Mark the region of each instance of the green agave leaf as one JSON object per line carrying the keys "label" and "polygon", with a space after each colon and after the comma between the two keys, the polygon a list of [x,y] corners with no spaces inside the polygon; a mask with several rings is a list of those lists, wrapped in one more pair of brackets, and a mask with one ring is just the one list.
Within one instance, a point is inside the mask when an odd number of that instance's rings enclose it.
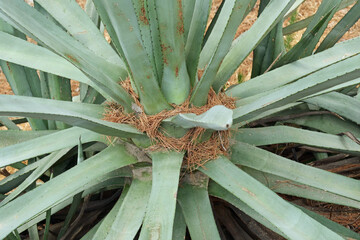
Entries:
{"label": "green agave leaf", "polygon": [[104,96],[109,99],[111,99],[109,95],[96,85],[82,72],[69,62],[63,58],[47,49],[20,39],[9,34],[0,31],[0,39],[3,44],[0,45],[0,58],[6,61],[12,62],[20,65],[50,73],[67,78],[76,80],[89,85],[93,87]]}
{"label": "green agave leaf", "polygon": [[[90,182],[89,184],[85,185],[79,189],[79,192],[82,192],[82,196],[83,198],[90,194],[99,192],[100,191],[108,190],[117,189],[125,185],[125,181],[123,177],[119,177],[119,171],[113,171],[102,178],[102,182],[96,179]],[[16,229],[20,232],[22,232],[29,228],[29,227],[46,219],[46,215],[48,211],[49,211],[53,214],[63,209],[72,203],[73,198],[70,197],[52,207],[48,210],[44,212],[29,220]]]}
{"label": "green agave leaf", "polygon": [[[2,125],[4,126],[9,130],[14,130],[16,131],[21,129],[13,122],[13,121],[6,117],[0,117],[0,123],[4,124]],[[1,131],[0,134],[1,136]],[[1,144],[0,146],[1,148]]]}
{"label": "green agave leaf", "polygon": [[294,82],[283,86],[276,89],[267,95],[251,103],[234,110],[234,122],[244,121],[252,118],[264,111],[287,104],[312,95],[329,88],[343,83],[349,81],[359,78],[360,74],[360,70],[357,63],[360,59],[360,56],[357,55],[323,69]]}
{"label": "green agave leaf", "polygon": [[[74,127],[71,128],[42,136],[2,148],[0,148],[0,165],[1,167],[10,165],[14,163],[38,156],[68,147],[72,147],[78,145],[78,140],[80,136],[83,143],[95,141],[105,142],[107,140],[102,136],[97,133],[85,129]],[[55,139],[60,141],[52,141]]]}
{"label": "green agave leaf", "polygon": [[304,198],[323,202],[327,202],[356,208],[360,208],[360,200],[354,200],[317,188],[307,185],[291,180],[271,174],[256,170],[255,169],[242,166],[241,169],[266,186],[270,189],[275,192]]}
{"label": "green agave leaf", "polygon": [[204,113],[199,115],[191,113],[179,114],[175,116],[168,119],[164,120],[166,122],[170,122],[183,128],[188,128],[201,127],[206,129],[210,129],[220,131],[229,129],[232,125],[232,115],[233,113],[231,109],[229,109],[222,105],[216,105]]}
{"label": "green agave leaf", "polygon": [[200,170],[221,186],[230,192],[273,224],[290,239],[343,239],[342,237],[311,218],[303,212],[285,201],[260,183],[237,167],[224,157],[219,157],[218,159],[208,162]]}
{"label": "green agave leaf", "polygon": [[125,70],[125,66],[121,59],[106,41],[103,35],[81,7],[75,1],[67,0],[66,1],[60,0],[50,1],[40,0],[35,1],[40,4],[44,9],[62,25],[71,35],[85,46],[91,50],[98,56],[99,56],[110,62],[115,64],[121,67]]}
{"label": "green agave leaf", "polygon": [[[160,49],[160,45],[156,44],[153,44],[152,40],[152,36],[150,23],[149,18],[150,20],[149,7],[149,1],[139,0],[132,0],[133,6],[136,13],[137,20],[139,27],[139,28],[141,35],[142,45],[143,45],[146,52],[152,68],[154,73],[155,78],[159,81],[160,78],[158,74],[159,73],[157,69],[156,65],[159,64],[156,60],[154,53],[156,47]],[[157,19],[154,20],[157,21]],[[155,45],[154,47],[152,46]]]}
{"label": "green agave leaf", "polygon": [[[270,66],[274,64],[274,61],[278,59],[282,55],[286,52],[285,48],[283,35],[282,30],[283,21],[280,21],[269,33],[260,43],[253,51],[253,61],[251,74],[251,78],[253,78],[264,73],[266,71],[268,71]],[[269,1],[268,0],[260,2],[258,15],[261,15],[265,7],[268,5]]]}
{"label": "green agave leaf", "polygon": [[280,66],[288,64],[302,58],[312,55],[313,52],[320,39],[328,24],[331,19],[336,12],[336,5],[332,10],[327,13],[322,19],[318,21],[315,27],[309,32],[305,35],[303,35],[302,39],[284,55],[276,62],[273,68],[276,68]]}
{"label": "green agave leaf", "polygon": [[191,176],[187,175],[185,176],[184,183],[179,187],[178,200],[179,204],[181,207],[185,220],[187,226],[192,239],[220,239],[220,235],[219,235],[213,214],[212,209],[207,190],[208,181],[207,177],[198,172],[194,172]]}
{"label": "green agave leaf", "polygon": [[222,87],[233,73],[243,61],[251,52],[264,38],[283,17],[295,1],[295,0],[275,0],[270,2],[268,6],[265,9],[263,13],[249,30],[243,34],[242,34],[233,42],[232,46],[227,54],[223,60],[221,65],[217,73],[214,81],[213,88],[217,91]]}
{"label": "green agave leaf", "polygon": [[215,182],[214,181],[210,181],[208,191],[209,189],[209,194],[215,197],[222,199],[236,207],[255,220],[278,234],[284,237],[286,237],[286,235],[279,230],[273,223],[269,221],[263,216],[250,207],[238,198],[225,189]]}
{"label": "green agave leaf", "polygon": [[272,127],[254,128],[243,128],[239,129],[235,136],[235,139],[240,142],[244,142],[253,145],[258,146],[275,144],[286,143],[295,143],[327,149],[348,153],[356,155],[360,155],[360,150],[359,145],[352,140],[346,136],[340,136],[301,129],[293,127],[283,126],[270,126]]}
{"label": "green agave leaf", "polygon": [[173,227],[176,205],[176,199],[178,188],[180,170],[184,154],[185,153],[171,152],[153,152],[151,154],[153,170],[152,171],[152,184],[150,198],[147,206],[146,213],[140,235],[139,239],[148,239],[152,238],[161,239],[171,239],[173,234]]}
{"label": "green agave leaf", "polygon": [[176,240],[181,240],[185,239],[186,233],[186,225],[184,217],[182,211],[181,207],[177,202],[175,216],[174,220],[173,233],[173,234],[171,239]]}
{"label": "green agave leaf", "polygon": [[190,80],[186,64],[184,32],[184,28],[182,2],[181,0],[156,0],[155,3],[158,20],[160,37],[161,47],[163,58],[163,73],[161,83],[161,89],[165,97],[169,103],[181,104],[186,100],[190,91]]}
{"label": "green agave leaf", "polygon": [[320,52],[331,47],[335,45],[348,30],[357,22],[360,17],[360,2],[357,1],[356,3],[349,11],[337,24],[326,37],[322,42],[318,48],[317,47],[316,53]]}
{"label": "green agave leaf", "polygon": [[[283,29],[283,34],[286,35],[291,34],[302,29],[307,27],[312,20],[314,16],[315,15],[311,15],[311,16],[305,19],[299,21],[288,26]],[[355,2],[357,0],[342,0],[338,9],[339,10],[341,10],[347,7]]]}
{"label": "green agave leaf", "polygon": [[112,214],[115,214],[110,216],[114,220],[110,223],[105,219],[92,239],[133,239],[137,233],[143,221],[151,190],[151,169],[147,168],[133,170],[134,178],[132,182],[128,191],[124,197],[120,206],[119,207],[117,203],[116,207],[119,209]]}
{"label": "green agave leaf", "polygon": [[153,56],[155,64],[157,74],[157,80],[160,86],[161,82],[163,73],[163,58],[161,45],[159,28],[158,19],[156,8],[156,1],[154,0],[147,0],[147,8],[146,8],[149,19],[148,19],[150,27],[150,32],[152,41],[153,51]]}
{"label": "green agave leaf", "polygon": [[[0,66],[5,76],[7,81],[10,85],[13,92],[17,95],[29,96],[33,96],[33,92],[31,86],[30,88],[31,81],[29,81],[29,76],[28,76],[25,68],[21,66],[11,63],[3,61],[0,61]],[[28,121],[33,130],[46,130],[48,129],[47,124],[44,120],[36,119],[28,119]],[[38,78],[37,79],[37,81],[39,81],[39,77],[36,75],[34,79]],[[31,69],[27,69],[28,72]],[[41,97],[41,94],[40,96],[37,97]]]}
{"label": "green agave leaf", "polygon": [[33,98],[20,96],[0,95],[0,116],[20,116],[42,118],[61,121],[71,125],[79,126],[93,131],[112,136],[116,135],[124,137],[129,137],[141,134],[138,130],[128,125],[109,122],[99,119],[104,110],[103,106],[91,104],[77,103],[37,98]]}
{"label": "green agave leaf", "polygon": [[251,1],[251,0],[242,1],[236,0],[231,6],[232,11],[227,22],[218,45],[215,48],[214,54],[211,57],[200,80],[196,85],[192,93],[190,100],[195,106],[200,106],[205,105],[207,101],[208,93],[214,81],[217,72],[224,59],[230,48],[238,27],[245,15],[247,8]]}
{"label": "green agave leaf", "polygon": [[120,4],[115,0],[95,0],[94,3],[102,20],[109,30],[109,33],[117,50],[126,62],[127,67],[130,77],[133,81],[139,94],[141,103],[144,107],[146,113],[150,114],[154,114],[166,109],[170,108],[162,94],[155,76],[155,69],[153,69],[145,48],[144,47],[142,42],[141,35],[134,7],[131,1],[127,1]]}
{"label": "green agave leaf", "polygon": [[193,1],[183,0],[184,26],[185,32],[185,51],[187,68],[189,73],[190,78],[191,86],[194,86],[197,81],[197,68],[204,37],[205,30],[207,22],[211,7],[211,0],[203,0]]}
{"label": "green agave leaf", "polygon": [[126,110],[132,112],[131,108],[132,98],[117,82],[125,79],[127,74],[122,68],[108,62],[102,58],[98,57],[90,50],[69,35],[52,21],[47,21],[46,17],[30,6],[23,1],[19,0],[0,2],[0,12],[7,17],[27,31],[32,33],[31,36],[36,36],[39,43],[49,48],[70,62],[85,73],[91,80],[95,84],[110,96],[115,101],[123,105]]}
{"label": "green agave leaf", "polygon": [[349,178],[323,170],[298,163],[245,143],[239,143],[232,145],[232,155],[231,159],[234,163],[249,167],[261,171],[272,174],[294,181],[336,194],[358,201],[360,198],[359,196],[360,182],[357,180]]}
{"label": "green agave leaf", "polygon": [[[70,197],[78,193],[79,189],[93,180],[98,179],[99,183],[101,181],[103,176],[114,170],[136,162],[135,158],[127,153],[123,146],[113,146],[115,147],[110,147],[84,162],[69,170],[57,177],[32,190],[21,197],[0,208],[0,238],[4,237],[19,226],[27,221],[52,207],[68,197]],[[13,213],[13,209],[18,209],[18,214],[14,215]],[[62,188],[62,192],[58,190]]]}
{"label": "green agave leaf", "polygon": [[0,148],[26,141],[32,139],[42,136],[48,135],[49,134],[57,132],[52,130],[34,131],[24,131],[12,130],[8,130],[6,131],[0,131]]}
{"label": "green agave leaf", "polygon": [[267,73],[240,84],[228,89],[226,93],[230,96],[241,98],[249,97],[258,94],[260,88],[264,92],[271,90],[292,82],[331,65],[356,55],[360,52],[360,38],[356,38],[342,42],[329,49],[318,54],[307,57],[273,70]]}
{"label": "green agave leaf", "polygon": [[21,193],[25,190],[33,183],[46,171],[53,165],[70,150],[70,148],[66,148],[52,153],[46,157],[45,157],[39,161],[36,162],[37,168],[33,171],[32,172],[29,177],[28,177],[13,191],[2,201],[0,203],[0,208],[5,205],[7,204],[15,198]]}
{"label": "green agave leaf", "polygon": [[119,210],[123,202],[125,197],[128,193],[129,189],[128,185],[125,185],[121,193],[121,195],[119,199],[118,199],[116,203],[111,210],[102,221],[98,224],[81,239],[105,239],[107,235],[107,234],[110,230],[112,225]]}
{"label": "green agave leaf", "polygon": [[307,27],[306,31],[304,32],[303,37],[304,37],[313,30],[324,17],[328,14],[333,11],[334,8],[337,9],[342,1],[343,0],[327,0],[329,1],[322,2],[317,11],[313,16],[311,21]]}
{"label": "green agave leaf", "polygon": [[350,132],[355,136],[360,139],[360,129],[358,125],[352,122],[340,119],[341,118],[331,115],[318,115],[316,116],[307,116],[284,121],[288,123],[292,123],[303,126],[322,131],[323,132],[331,134],[337,134],[346,132]]}
{"label": "green agave leaf", "polygon": [[305,208],[300,206],[294,205],[295,206],[317,221],[321,223],[321,224],[345,237],[347,239],[360,239],[360,235],[341,225],[332,221],[327,218],[320,215],[309,210]]}
{"label": "green agave leaf", "polygon": [[196,1],[182,0],[182,11],[183,15],[184,31],[184,36],[185,46],[187,43],[188,36],[190,29],[190,27],[194,14],[195,5]]}
{"label": "green agave leaf", "polygon": [[[220,44],[221,39],[228,24],[231,14],[234,9],[234,5],[236,2],[236,0],[226,1],[226,2],[222,3],[221,9],[218,10],[217,16],[214,21],[209,33],[207,33],[207,38],[200,55],[199,64],[199,69],[204,69],[209,63],[216,50]],[[238,13],[243,15],[237,23],[238,26],[246,15],[242,12]],[[244,2],[244,6],[240,7],[243,8],[247,6]]]}
{"label": "green agave leaf", "polygon": [[305,102],[310,103],[329,110],[338,114],[360,125],[360,100],[340,93],[335,92],[331,92],[326,94],[311,98],[304,100]]}

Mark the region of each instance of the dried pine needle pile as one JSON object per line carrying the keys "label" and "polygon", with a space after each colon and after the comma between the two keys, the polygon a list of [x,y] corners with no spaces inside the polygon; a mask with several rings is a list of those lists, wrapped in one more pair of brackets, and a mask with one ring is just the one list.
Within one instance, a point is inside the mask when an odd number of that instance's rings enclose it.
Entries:
{"label": "dried pine needle pile", "polygon": [[128,124],[132,125],[142,132],[147,134],[153,144],[149,150],[165,150],[186,151],[185,159],[188,169],[193,170],[201,166],[207,161],[211,159],[215,159],[218,155],[222,154],[226,155],[229,145],[230,131],[215,131],[211,134],[210,138],[204,141],[200,141],[206,130],[203,128],[198,127],[190,129],[183,137],[177,138],[169,136],[161,126],[161,122],[166,119],[181,113],[194,113],[198,115],[205,112],[215,105],[223,105],[231,109],[235,109],[235,99],[227,96],[223,93],[216,94],[212,89],[209,93],[207,104],[201,107],[195,107],[190,105],[189,98],[181,105],[172,105],[173,110],[164,110],[157,114],[153,115],[146,115],[137,95],[134,91],[131,86],[130,80],[125,80],[121,84],[129,93],[133,98],[137,109],[139,110],[129,114],[124,112],[122,106],[115,103],[108,103],[108,107],[104,117],[105,120],[112,122]]}

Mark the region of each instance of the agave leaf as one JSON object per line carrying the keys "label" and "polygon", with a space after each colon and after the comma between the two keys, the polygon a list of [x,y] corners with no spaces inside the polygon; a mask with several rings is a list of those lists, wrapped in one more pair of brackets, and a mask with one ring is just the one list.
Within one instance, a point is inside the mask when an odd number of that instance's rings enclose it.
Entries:
{"label": "agave leaf", "polygon": [[139,239],[147,239],[151,238],[164,239],[172,239],[173,224],[175,215],[177,193],[179,180],[180,170],[184,154],[176,152],[152,152],[151,155],[153,168],[152,171],[153,176],[152,179],[152,185],[150,197],[147,208],[145,217]]}
{"label": "agave leaf", "polygon": [[234,163],[249,167],[261,171],[279,176],[303,184],[307,185],[358,201],[360,198],[359,196],[360,182],[354,179],[349,178],[323,170],[298,163],[250,145],[245,143],[239,143],[232,145],[233,154],[231,159]]}
{"label": "agave leaf", "polygon": [[[185,50],[187,67],[189,74],[191,85],[194,86],[197,81],[197,69],[199,58],[200,53],[203,42],[205,29],[207,24],[208,17],[210,12],[211,4],[212,1],[208,0],[203,0],[193,1],[183,0],[183,7],[185,4],[185,8],[183,10],[184,14],[185,43]],[[186,24],[185,23],[186,21],[190,21]],[[188,32],[185,31],[188,30]]]}
{"label": "agave leaf", "polygon": [[250,53],[263,39],[283,17],[295,1],[296,0],[276,0],[270,2],[262,14],[248,31],[242,34],[233,42],[232,46],[227,54],[224,59],[217,73],[216,77],[214,81],[213,87],[217,92],[224,85],[229,78],[243,61]]}
{"label": "agave leaf", "polygon": [[[276,60],[281,56],[284,55],[285,49],[284,41],[283,37],[282,30],[283,21],[280,21],[269,33],[260,43],[253,51],[253,62],[251,74],[251,78],[253,78],[264,73],[266,70],[267,72],[269,68],[273,63]],[[259,10],[258,14],[260,15],[269,2],[268,0],[264,1],[260,1]]]}
{"label": "agave leaf", "polygon": [[222,105],[216,105],[204,113],[199,115],[191,113],[179,114],[173,117],[163,120],[166,122],[170,122],[183,128],[188,128],[201,127],[206,129],[210,129],[220,131],[229,129],[232,125],[232,115],[233,113],[231,109],[229,109]]}
{"label": "agave leaf", "polygon": [[122,67],[125,71],[125,65],[116,53],[106,41],[103,35],[80,6],[76,2],[67,0],[67,1],[58,0],[50,1],[40,0],[35,1],[38,3],[68,31],[71,35],[85,46],[91,50],[97,55],[105,59],[110,62]]}
{"label": "agave leaf", "polygon": [[201,106],[206,104],[210,88],[214,81],[217,72],[225,56],[229,50],[236,33],[236,29],[237,29],[246,12],[247,6],[250,2],[250,0],[245,1],[236,0],[233,4],[231,13],[218,45],[216,47],[214,54],[206,67],[204,72],[200,80],[196,85],[192,93],[190,100],[195,106]]}
{"label": "agave leaf", "polygon": [[[34,96],[32,89],[30,84],[32,83],[29,79],[30,75],[29,77],[26,72],[24,67],[11,63],[3,61],[0,61],[0,66],[5,76],[7,81],[10,85],[13,92],[17,95],[30,96]],[[33,130],[47,130],[47,124],[44,120],[36,119],[28,119],[28,121]],[[37,81],[39,81],[39,77],[36,75],[34,79],[34,81],[37,77]],[[41,97],[41,94],[40,96],[37,97]],[[27,70],[30,71],[30,69]]]}
{"label": "agave leaf", "polygon": [[[103,176],[114,170],[136,162],[135,158],[127,153],[123,146],[117,146],[113,147],[110,147],[100,153],[69,170],[57,177],[47,182],[27,193],[21,197],[14,200],[8,204],[0,208],[0,238],[4,238],[8,234],[22,224],[39,214],[45,211],[65,199],[74,195],[79,192],[79,189],[93,180],[98,179],[101,181]],[[15,216],[13,213],[13,209],[17,209],[19,212]],[[62,191],[58,191],[61,187]]]}
{"label": "agave leaf", "polygon": [[0,131],[0,148],[19,143],[25,141],[42,136],[48,135],[49,134],[57,132],[52,130],[34,131],[24,131],[12,130],[8,130],[6,131]]}
{"label": "agave leaf", "polygon": [[[158,74],[157,66],[155,65],[159,64],[156,60],[154,53],[156,47],[161,48],[157,44],[152,42],[152,36],[150,22],[149,5],[148,7],[149,2],[150,1],[138,0],[132,0],[133,5],[136,13],[137,21],[139,26],[139,30],[141,34],[142,45],[143,45],[146,52],[154,73],[155,78],[158,80],[162,77],[158,75]],[[154,2],[151,2],[150,4]],[[154,20],[157,21],[157,19]]]}
{"label": "agave leaf", "polygon": [[[197,1],[182,0],[182,10],[183,14],[184,32],[184,38],[185,46],[187,43],[188,35],[190,30],[190,26],[192,21],[193,15],[194,17],[195,4]],[[201,0],[200,2],[202,2]]]}
{"label": "agave leaf", "polygon": [[[234,4],[238,1],[234,0],[230,0],[222,4],[220,11],[217,13],[217,17],[214,22],[210,32],[206,34],[208,34],[206,42],[202,49],[200,56],[199,65],[199,69],[204,69],[210,62],[212,57],[215,54],[216,50],[219,46],[225,30],[228,25],[231,15],[234,10]],[[239,25],[246,15],[246,12],[239,11],[238,13],[240,17],[237,22],[233,23]],[[247,0],[242,7],[241,5],[242,10],[247,7]],[[227,52],[228,48],[226,51]]]}
{"label": "agave leaf", "polygon": [[127,186],[126,184],[122,190],[120,198],[118,199],[116,203],[111,210],[101,222],[94,227],[93,227],[91,231],[90,231],[81,239],[105,239],[112,226],[115,219],[123,202],[125,197],[129,190],[128,184]]}
{"label": "agave leaf", "polygon": [[[20,161],[27,160],[27,159],[58,150],[69,147],[72,147],[77,145],[79,137],[81,136],[82,142],[85,143],[95,141],[105,141],[105,138],[98,134],[94,132],[80,128],[75,127],[71,128],[43,136],[16,144],[2,148],[0,148],[0,166],[7,166]],[[55,139],[61,139],[61,141],[52,141]]]}
{"label": "agave leaf", "polygon": [[320,52],[331,47],[335,45],[346,32],[357,22],[360,17],[360,2],[357,1],[356,3],[347,13],[337,24],[326,37],[322,42],[318,48],[317,47],[316,53]]}
{"label": "agave leaf", "polygon": [[130,77],[133,81],[139,94],[141,103],[148,114],[154,114],[159,112],[162,110],[170,108],[161,92],[156,78],[155,73],[143,44],[135,10],[131,1],[127,1],[120,4],[115,0],[95,0],[94,3],[103,21],[109,30],[109,33],[116,48],[126,62],[127,67]]}
{"label": "agave leaf", "polygon": [[68,61],[47,49],[20,39],[9,34],[0,31],[0,39],[3,44],[0,45],[0,58],[6,61],[12,62],[20,65],[36,69],[53,74],[71,79],[74,79],[83,83],[85,83],[93,87],[103,95],[109,99],[111,99],[109,95],[91,81],[87,76]]}
{"label": "agave leaf", "polygon": [[159,84],[161,86],[161,82],[163,73],[163,58],[161,46],[160,35],[159,29],[158,18],[156,8],[156,0],[147,0],[147,10],[149,18],[150,30],[153,48],[153,55],[158,79],[157,80]]}
{"label": "agave leaf", "polygon": [[360,201],[347,198],[334,193],[307,185],[291,180],[268,173],[267,173],[250,168],[242,166],[241,169],[275,192],[304,198],[318,201],[331,203],[341,205],[348,206],[356,208],[360,208]]}
{"label": "agave leaf", "polygon": [[241,200],[250,207],[259,213],[265,218],[279,228],[280,231],[284,233],[287,238],[294,239],[342,239],[342,237],[319,223],[300,210],[290,204],[237,167],[224,157],[219,157],[218,159],[208,162],[200,170],[221,186]]}
{"label": "agave leaf", "polygon": [[[117,189],[125,185],[125,181],[123,177],[115,176],[118,175],[120,171],[114,171],[105,176],[100,183],[97,179],[92,181],[88,184],[83,186],[79,189],[79,192],[82,192],[82,197],[86,197],[87,195],[101,191],[108,190]],[[30,219],[19,227],[17,231],[22,232],[27,229],[31,226],[42,221],[46,219],[46,212],[50,210],[45,211],[35,217]],[[72,197],[64,199],[59,203],[51,207],[51,213],[54,214],[72,203]]]}
{"label": "agave leaf", "polygon": [[0,208],[5,205],[7,204],[15,198],[33,183],[46,171],[62,157],[71,149],[69,148],[65,148],[67,149],[60,150],[52,153],[46,157],[36,163],[41,162],[33,172],[12,192],[2,201],[0,203]]}
{"label": "agave leaf", "polygon": [[314,212],[305,208],[300,206],[294,205],[295,206],[317,221],[321,223],[321,224],[343,236],[346,239],[360,239],[360,235],[341,225],[333,221],[329,220],[329,219]]}
{"label": "agave leaf", "polygon": [[335,9],[337,9],[342,1],[343,0],[330,0],[326,1],[321,3],[321,4],[317,10],[318,11],[314,14],[312,19],[303,35],[303,37],[304,37],[314,29],[323,18]]}
{"label": "agave leaf", "polygon": [[[314,16],[315,15],[312,15],[304,19],[294,23],[288,26],[283,29],[283,34],[286,35],[291,34],[300,30],[307,27],[312,20]],[[339,10],[341,10],[347,7],[355,2],[357,0],[342,0],[338,9]]]}
{"label": "agave leaf", "polygon": [[311,98],[304,100],[305,102],[310,103],[329,110],[338,114],[360,125],[360,100],[340,93],[335,92],[331,92],[326,94]]}
{"label": "agave leaf", "polygon": [[155,2],[158,19],[160,38],[161,47],[163,58],[163,73],[161,83],[161,89],[165,97],[169,103],[181,104],[186,100],[190,91],[190,81],[185,60],[185,51],[184,28],[182,2],[181,0],[156,0]]}
{"label": "agave leaf", "polygon": [[178,198],[179,206],[180,204],[185,220],[185,221],[192,239],[220,239],[220,235],[219,235],[213,214],[207,190],[208,181],[207,177],[198,172],[191,175],[193,176],[186,176],[184,182],[179,189]]}
{"label": "agave leaf", "polygon": [[176,240],[181,240],[185,239],[186,231],[186,225],[184,217],[182,211],[181,207],[178,203],[176,206],[176,209],[174,221],[173,234],[171,239]]}
{"label": "agave leaf", "polygon": [[336,5],[332,10],[325,15],[321,20],[317,22],[316,26],[309,32],[305,35],[303,35],[302,39],[284,55],[277,61],[273,68],[276,68],[280,66],[285,65],[297,60],[311,55],[319,41],[329,22],[335,13],[337,8],[336,9]]}
{"label": "agave leaf", "polygon": [[103,106],[98,105],[60,101],[37,98],[33,98],[20,96],[0,95],[0,104],[1,108],[0,112],[0,116],[20,116],[41,118],[45,118],[51,120],[58,120],[73,125],[89,129],[99,133],[109,135],[111,136],[116,135],[124,137],[128,136],[129,137],[141,134],[138,130],[128,125],[109,122],[99,119],[103,110]]}
{"label": "agave leaf", "polygon": [[134,178],[132,182],[128,191],[124,197],[120,206],[119,207],[117,203],[116,207],[119,209],[110,216],[114,220],[110,223],[105,219],[92,239],[133,239],[137,233],[143,221],[145,213],[151,190],[151,174],[150,169],[145,168],[143,169],[135,170],[134,174]]}
{"label": "agave leaf", "polygon": [[337,134],[346,132],[350,132],[355,136],[360,139],[360,129],[358,125],[350,121],[339,119],[341,118],[331,115],[316,115],[314,116],[306,116],[298,118],[287,120],[283,122],[298,124],[297,125],[308,127],[312,129],[320,130],[320,131],[331,134]]}
{"label": "agave leaf", "polygon": [[[0,123],[4,125],[2,126],[4,126],[9,130],[20,130],[20,129],[13,121],[6,117],[0,117]],[[0,146],[1,148],[1,144],[0,142]],[[1,131],[0,134],[1,136]]]}
{"label": "agave leaf", "polygon": [[234,110],[234,118],[235,122],[247,120],[252,118],[264,111],[276,107],[283,106],[284,104],[294,102],[298,100],[312,95],[318,92],[343,83],[349,81],[359,78],[360,74],[360,69],[357,63],[360,58],[357,54],[356,56],[352,57],[323,69],[292,83],[283,86],[276,89],[264,97],[258,99],[251,103]]}
{"label": "agave leaf", "polygon": [[354,38],[354,39],[339,43],[332,48],[315,55],[310,56],[287,65],[281,67],[262,75],[228,89],[226,93],[231,96],[241,98],[249,97],[258,94],[260,88],[264,92],[271,90],[292,82],[324,68],[340,61],[356,55],[360,52],[360,38]]}
{"label": "agave leaf", "polygon": [[209,185],[209,194],[215,197],[222,199],[236,207],[255,220],[283,237],[287,236],[279,230],[273,223],[269,221],[261,215],[262,214],[255,211],[255,210],[250,207],[238,198],[225,189],[215,182],[210,180]]}
{"label": "agave leaf", "polygon": [[23,1],[19,0],[0,2],[0,12],[4,15],[11,19],[16,23],[22,26],[22,29],[32,33],[31,36],[36,36],[36,40],[41,44],[48,47],[61,56],[83,71],[91,80],[95,84],[110,96],[115,101],[123,105],[126,110],[131,112],[131,105],[132,99],[128,93],[123,88],[119,86],[117,82],[125,79],[127,74],[122,68],[108,62],[98,56],[94,55],[92,51],[85,47],[79,42],[69,35],[52,21],[47,21],[46,17],[30,6]]}
{"label": "agave leaf", "polygon": [[349,153],[355,155],[360,155],[360,150],[359,145],[346,136],[339,136],[296,128],[292,127],[284,126],[270,126],[272,127],[252,128],[243,128],[239,129],[235,136],[236,140],[242,142],[257,146],[276,144],[285,143],[296,143],[311,146],[342,152]]}

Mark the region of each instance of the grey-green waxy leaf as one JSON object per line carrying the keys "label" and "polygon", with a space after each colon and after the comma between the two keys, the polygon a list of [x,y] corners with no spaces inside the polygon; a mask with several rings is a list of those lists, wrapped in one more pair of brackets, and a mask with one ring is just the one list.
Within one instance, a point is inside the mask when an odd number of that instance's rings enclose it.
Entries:
{"label": "grey-green waxy leaf", "polygon": [[343,239],[341,236],[322,225],[310,217],[300,210],[290,204],[262,184],[240,169],[224,157],[220,157],[217,159],[206,163],[200,170],[221,186],[234,195],[250,207],[256,211],[273,224],[290,239]]}
{"label": "grey-green waxy leaf", "polygon": [[147,206],[146,213],[140,235],[139,239],[162,239],[164,240],[172,238],[173,232],[173,226],[175,214],[178,186],[181,166],[184,154],[176,152],[153,152],[151,155],[153,168],[152,171],[152,184],[150,198]]}
{"label": "grey-green waxy leaf", "polygon": [[210,129],[220,131],[229,129],[232,125],[232,115],[233,113],[231,109],[229,109],[222,105],[216,105],[204,113],[199,115],[194,114],[190,113],[179,114],[175,116],[168,119],[164,120],[166,122],[170,122],[183,128],[188,128],[201,127],[206,129]]}
{"label": "grey-green waxy leaf", "polygon": [[118,134],[123,137],[129,134],[128,136],[135,136],[141,134],[138,130],[128,125],[110,122],[101,120],[104,107],[99,105],[70,102],[28,97],[7,95],[0,95],[0,116],[18,116],[33,117],[54,120],[58,120],[69,124],[70,125],[86,128],[99,133],[109,135]]}
{"label": "grey-green waxy leaf", "polygon": [[[82,188],[93,180],[97,180],[101,182],[103,178],[112,171],[136,162],[136,159],[132,156],[128,154],[123,146],[115,146],[107,148],[107,149],[67,171],[61,175],[47,182],[0,208],[0,238],[4,238],[8,234],[22,224],[41,213],[42,213],[69,197],[74,196]],[[13,213],[13,209],[18,209],[18,214],[14,215]],[[59,192],[59,188],[64,189]]]}
{"label": "grey-green waxy leaf", "polygon": [[179,204],[181,207],[185,220],[187,226],[192,239],[215,240],[220,240],[220,236],[218,232],[213,213],[207,189],[208,181],[208,177],[203,175],[199,171],[190,176],[188,175],[183,178],[184,181],[179,189],[178,200]]}

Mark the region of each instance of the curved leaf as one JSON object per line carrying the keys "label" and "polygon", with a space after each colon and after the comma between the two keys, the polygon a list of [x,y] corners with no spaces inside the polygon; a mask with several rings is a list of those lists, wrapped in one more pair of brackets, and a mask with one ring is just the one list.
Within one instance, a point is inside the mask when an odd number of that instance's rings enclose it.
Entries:
{"label": "curved leaf", "polygon": [[220,131],[229,129],[232,125],[232,117],[233,113],[231,109],[229,109],[222,105],[216,105],[204,113],[199,115],[191,113],[181,113],[175,116],[168,119],[164,120],[166,122],[170,122],[183,128],[188,128],[201,127],[206,129],[210,129]]}
{"label": "curved leaf", "polygon": [[99,119],[104,108],[103,106],[91,104],[77,103],[70,102],[28,97],[7,95],[0,95],[0,116],[20,116],[40,118],[61,121],[74,126],[78,126],[103,134],[112,136],[131,137],[141,134],[138,130],[128,125],[109,122]]}
{"label": "curved leaf", "polygon": [[[4,238],[9,233],[25,222],[56,205],[61,202],[61,201],[78,193],[80,188],[86,185],[93,180],[98,179],[98,181],[102,181],[102,177],[114,170],[136,162],[135,158],[127,153],[123,146],[116,146],[114,147],[110,147],[100,153],[76,166],[57,177],[47,182],[0,208],[0,238]],[[17,209],[18,214],[13,214],[13,209]],[[62,192],[58,190],[62,188]]]}

